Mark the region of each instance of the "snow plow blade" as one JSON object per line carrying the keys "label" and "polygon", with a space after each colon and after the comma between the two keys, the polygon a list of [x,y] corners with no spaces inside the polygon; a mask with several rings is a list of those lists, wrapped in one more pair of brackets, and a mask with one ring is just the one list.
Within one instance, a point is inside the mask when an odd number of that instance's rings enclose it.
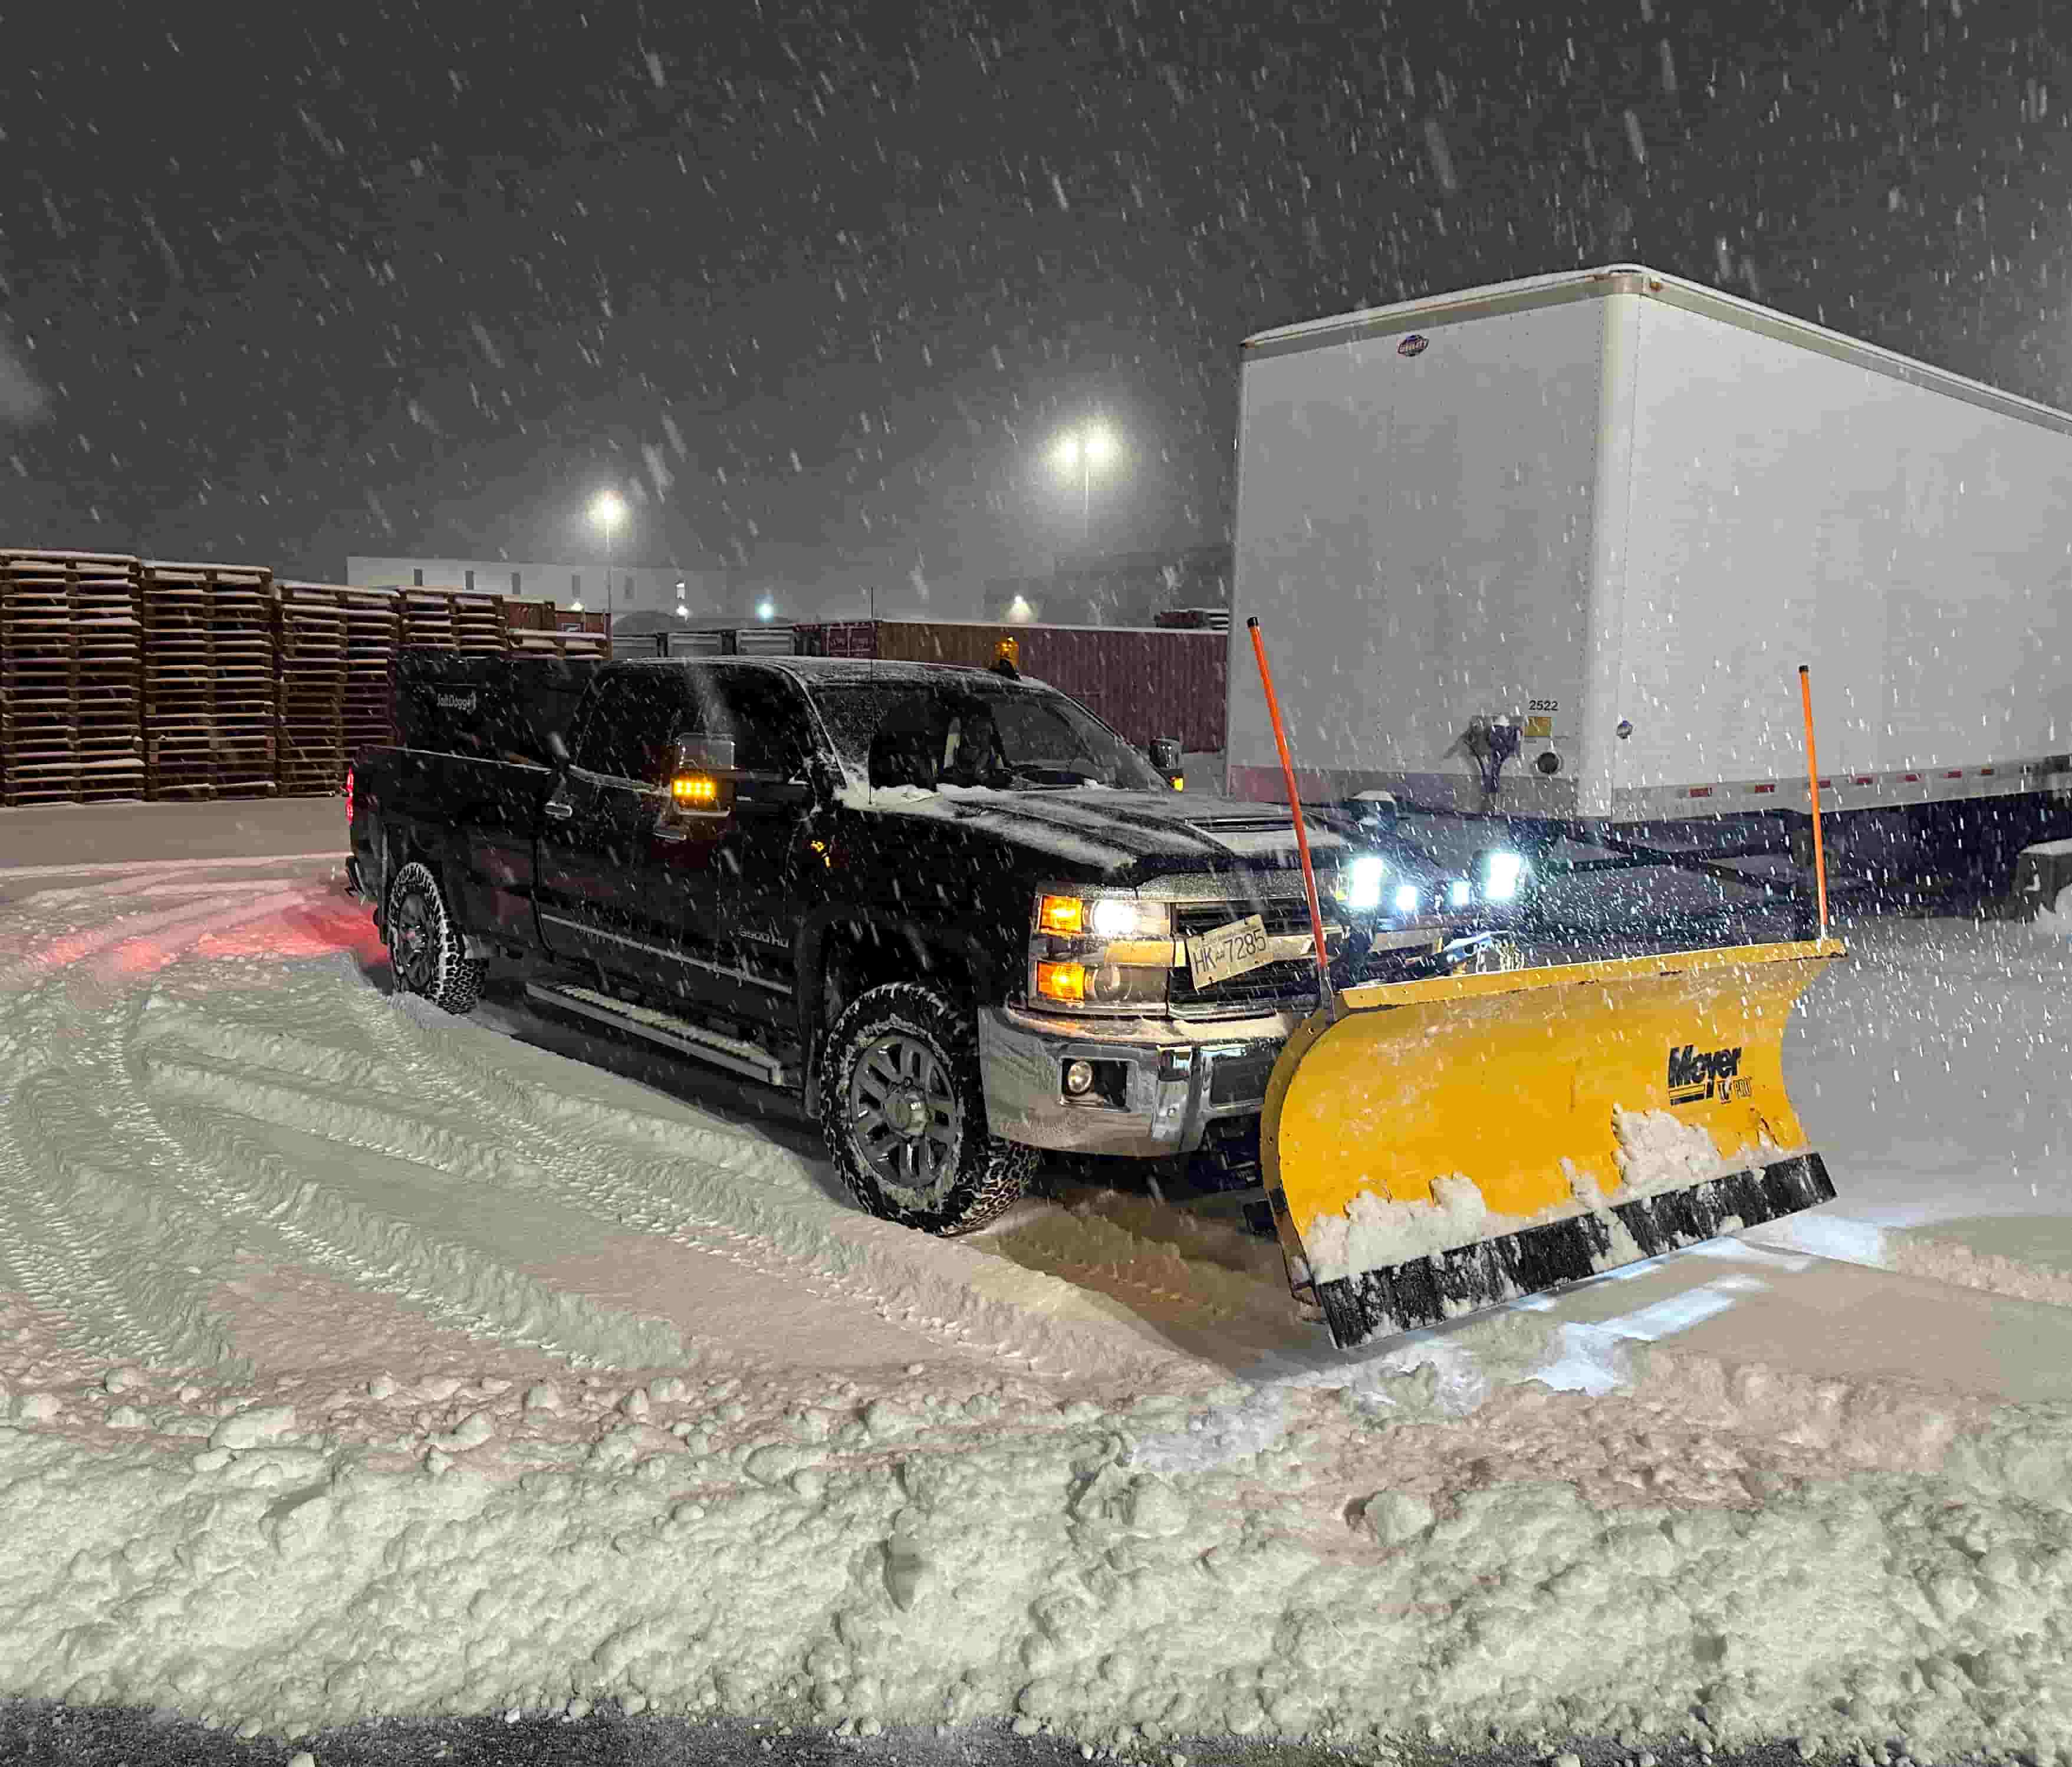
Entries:
{"label": "snow plow blade", "polygon": [[1832,939],[1624,959],[1355,988],[1339,996],[1338,1015],[1315,1014],[1288,1040],[1270,1079],[1261,1126],[1267,1188],[1297,1297],[1314,1301],[1339,1348],[1439,1322],[1813,1206],[1835,1195],[1819,1155],[1809,1150],[1782,1083],[1781,1044],[1795,1001],[1844,946]]}

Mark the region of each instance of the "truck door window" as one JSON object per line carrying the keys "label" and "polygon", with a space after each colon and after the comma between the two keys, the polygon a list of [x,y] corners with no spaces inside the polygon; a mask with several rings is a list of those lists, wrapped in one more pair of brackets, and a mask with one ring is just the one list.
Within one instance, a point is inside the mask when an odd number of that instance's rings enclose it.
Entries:
{"label": "truck door window", "polygon": [[804,734],[809,712],[800,691],[788,677],[772,668],[717,669],[706,679],[716,691],[698,695],[707,708],[708,734],[731,738],[735,743],[735,765],[742,775],[778,782],[804,779],[809,750]]}
{"label": "truck door window", "polygon": [[574,758],[574,765],[592,773],[652,785],[661,784],[669,758],[671,741],[686,722],[689,697],[676,671],[658,668],[642,668],[599,677]]}

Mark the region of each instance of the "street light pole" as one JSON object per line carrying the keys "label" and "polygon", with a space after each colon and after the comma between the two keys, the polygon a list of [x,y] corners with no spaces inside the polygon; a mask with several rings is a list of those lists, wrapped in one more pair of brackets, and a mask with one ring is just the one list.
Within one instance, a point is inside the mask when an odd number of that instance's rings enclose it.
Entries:
{"label": "street light pole", "polygon": [[590,512],[592,519],[603,528],[606,541],[606,642],[610,643],[610,627],[614,610],[614,546],[616,525],[625,513],[625,506],[615,492],[607,490],[600,492],[592,501]]}
{"label": "street light pole", "polygon": [[1053,464],[1063,473],[1076,466],[1080,474],[1082,492],[1082,551],[1091,551],[1091,471],[1097,458],[1105,463],[1116,450],[1116,442],[1111,431],[1096,421],[1064,434],[1052,454]]}

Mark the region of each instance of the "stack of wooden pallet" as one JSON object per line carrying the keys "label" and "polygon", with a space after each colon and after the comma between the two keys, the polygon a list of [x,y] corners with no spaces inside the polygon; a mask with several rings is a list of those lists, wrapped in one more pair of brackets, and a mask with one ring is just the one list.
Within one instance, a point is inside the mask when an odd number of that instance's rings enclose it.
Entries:
{"label": "stack of wooden pallet", "polygon": [[143,636],[140,614],[140,562],[134,557],[98,556],[68,561],[72,621],[77,657],[75,711],[79,801],[138,799],[144,795],[143,691]]}
{"label": "stack of wooden pallet", "polygon": [[402,592],[405,643],[485,653],[504,651],[509,647],[504,597],[443,590],[413,589]]}
{"label": "stack of wooden pallet", "polygon": [[213,738],[214,692],[210,599],[207,577],[199,571],[153,564],[139,569],[144,668],[145,794],[151,799],[204,799],[214,796]]}
{"label": "stack of wooden pallet", "polygon": [[0,553],[0,802],[10,805],[75,799],[79,785],[75,715],[77,654],[72,631],[68,573],[63,555]]}
{"label": "stack of wooden pallet", "polygon": [[218,797],[266,796],[274,794],[278,697],[273,655],[272,573],[263,567],[205,565],[211,594],[212,662],[215,687],[215,782]]}
{"label": "stack of wooden pallet", "polygon": [[402,593],[403,641],[404,644],[452,648],[455,644],[451,594],[439,590],[410,590]]}
{"label": "stack of wooden pallet", "polygon": [[276,779],[282,795],[322,795],[341,790],[344,771],[343,720],[347,656],[346,619],[337,589],[326,586],[279,583],[273,607],[278,718]]}
{"label": "stack of wooden pallet", "polygon": [[394,742],[391,682],[401,635],[401,602],[395,591],[376,589],[341,589],[337,591],[344,623],[345,664],[342,723],[343,754],[349,765],[367,750]]}
{"label": "stack of wooden pallet", "polygon": [[460,651],[479,653],[502,653],[508,649],[508,633],[504,610],[504,598],[493,595],[460,594],[453,596],[454,641]]}
{"label": "stack of wooden pallet", "polygon": [[150,795],[246,797],[273,794],[276,706],[272,573],[262,567],[145,561],[140,568],[150,692],[146,710]]}

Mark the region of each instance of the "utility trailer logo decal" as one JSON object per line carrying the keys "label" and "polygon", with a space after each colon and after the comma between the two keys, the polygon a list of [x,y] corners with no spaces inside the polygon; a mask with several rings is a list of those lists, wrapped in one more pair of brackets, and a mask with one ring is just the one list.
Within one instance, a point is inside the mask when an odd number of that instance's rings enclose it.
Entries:
{"label": "utility trailer logo decal", "polygon": [[1692,1044],[1669,1050],[1667,1078],[1671,1105],[1689,1104],[1712,1098],[1745,1097],[1749,1095],[1749,1083],[1738,1075],[1742,1051],[1741,1046],[1698,1052]]}
{"label": "utility trailer logo decal", "polygon": [[475,710],[479,703],[479,696],[475,693],[439,692],[435,695],[435,702],[440,708],[471,713]]}
{"label": "utility trailer logo decal", "polygon": [[1422,335],[1412,334],[1404,337],[1397,345],[1398,355],[1406,357],[1414,357],[1423,352],[1428,346],[1429,339]]}

